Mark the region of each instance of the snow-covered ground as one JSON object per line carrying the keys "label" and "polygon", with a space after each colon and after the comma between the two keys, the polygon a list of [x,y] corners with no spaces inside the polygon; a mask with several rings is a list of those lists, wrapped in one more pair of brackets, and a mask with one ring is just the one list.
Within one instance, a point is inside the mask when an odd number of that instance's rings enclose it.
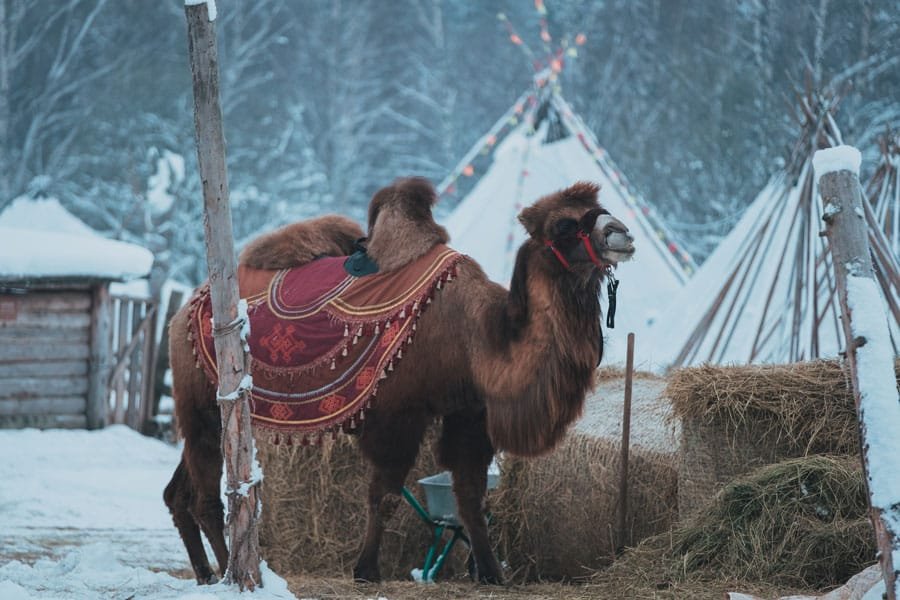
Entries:
{"label": "snow-covered ground", "polygon": [[[236,592],[222,586],[198,587],[193,579],[176,578],[169,573],[190,569],[186,554],[162,499],[162,492],[179,460],[180,450],[120,425],[97,431],[41,430],[0,430],[0,473],[0,600],[58,599],[62,600],[91,599],[192,600],[239,597]],[[265,587],[251,596],[257,600],[293,598],[284,581],[266,569],[264,576]]]}

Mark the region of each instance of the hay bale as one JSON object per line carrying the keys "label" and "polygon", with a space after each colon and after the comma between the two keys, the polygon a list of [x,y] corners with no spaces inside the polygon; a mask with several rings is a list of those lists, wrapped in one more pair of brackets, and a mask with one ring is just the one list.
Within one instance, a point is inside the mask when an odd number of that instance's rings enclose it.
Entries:
{"label": "hay bale", "polygon": [[[273,446],[260,439],[258,455],[265,473],[261,492],[263,509],[260,527],[261,554],[277,572],[287,574],[313,574],[325,576],[350,576],[359,552],[366,523],[368,479],[369,470],[352,437],[341,435],[335,440],[326,440],[322,446]],[[405,501],[389,495],[385,501],[397,504],[394,514],[387,524],[381,545],[380,569],[383,579],[408,579],[411,569],[420,568],[431,540],[430,531]],[[431,431],[422,446],[416,465],[407,480],[407,486],[424,503],[415,480],[439,471],[432,446],[434,435]],[[448,577],[457,572],[465,573],[464,563],[467,556],[459,543],[444,565],[441,576]]]}
{"label": "hay bale", "polygon": [[730,483],[717,494],[711,506],[686,525],[673,532],[672,562],[681,577],[701,571],[720,577],[726,577],[819,589],[839,585],[874,561],[875,555],[874,533],[868,517],[867,493],[859,458],[817,455],[794,459],[763,467]]}
{"label": "hay bale", "polygon": [[491,498],[492,532],[498,542],[498,556],[510,565],[512,581],[572,579],[584,578],[613,560],[617,546],[633,544],[646,537],[669,529],[676,516],[676,475],[674,454],[664,454],[633,446],[630,455],[629,511],[626,540],[614,540],[620,457],[619,444],[613,441],[572,432],[554,452],[537,459],[505,458],[501,464],[501,484]]}
{"label": "hay bale", "polygon": [[666,394],[671,400],[674,413],[681,421],[681,454],[679,462],[679,502],[680,518],[685,519],[697,513],[724,483],[759,466],[814,453],[855,454],[859,452],[856,414],[846,372],[838,361],[815,361],[783,365],[718,366],[707,365],[676,370],[669,376]]}

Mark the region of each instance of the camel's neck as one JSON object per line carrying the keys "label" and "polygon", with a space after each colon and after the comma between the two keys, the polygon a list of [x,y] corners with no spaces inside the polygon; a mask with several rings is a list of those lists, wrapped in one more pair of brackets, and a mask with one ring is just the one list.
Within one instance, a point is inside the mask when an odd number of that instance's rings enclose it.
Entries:
{"label": "camel's neck", "polygon": [[488,314],[485,346],[475,368],[479,386],[486,392],[490,433],[495,446],[518,454],[533,455],[549,450],[559,441],[571,423],[580,415],[585,395],[592,384],[594,370],[598,362],[601,342],[600,311],[597,295],[599,278],[584,280],[571,273],[561,273],[557,267],[549,264],[538,247],[527,244],[520,250],[507,301],[492,307]]}

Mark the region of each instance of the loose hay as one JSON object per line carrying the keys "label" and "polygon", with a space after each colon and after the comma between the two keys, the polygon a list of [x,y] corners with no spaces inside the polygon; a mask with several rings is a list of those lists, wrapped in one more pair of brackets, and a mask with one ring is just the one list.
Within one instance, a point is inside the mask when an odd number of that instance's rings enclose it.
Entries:
{"label": "loose hay", "polygon": [[613,560],[617,546],[633,544],[646,537],[669,529],[676,516],[676,474],[673,456],[631,447],[629,466],[629,510],[625,540],[615,540],[616,513],[620,456],[619,443],[572,432],[555,451],[544,457],[526,460],[513,458],[503,459],[501,482],[491,501],[493,535],[498,541],[498,556],[510,565],[512,581],[572,579],[584,578]]}
{"label": "loose hay", "polygon": [[673,534],[673,556],[684,573],[704,570],[720,576],[759,580],[796,586],[823,588],[840,584],[873,562],[875,555],[874,534],[868,517],[866,488],[859,459],[854,457],[809,456],[764,467],[727,485],[716,497],[710,509]]}
{"label": "loose hay", "polygon": [[679,463],[679,505],[681,518],[687,518],[701,509],[724,483],[756,467],[786,459],[815,453],[858,454],[857,420],[847,372],[837,361],[816,361],[784,365],[722,366],[707,365],[676,370],[670,375],[665,394],[671,399],[675,416],[680,418],[682,426],[681,459]]}
{"label": "loose hay", "polygon": [[608,569],[596,573],[591,582],[601,598],[721,598],[724,591],[737,589],[764,597],[777,597],[791,593],[816,592],[844,583],[850,577],[875,561],[874,535],[868,518],[865,485],[859,459],[855,457],[810,456],[763,467],[727,485],[709,506],[687,524],[648,539],[628,551]]}
{"label": "loose hay", "polygon": [[[263,507],[260,529],[261,553],[275,571],[286,574],[308,574],[349,577],[358,555],[366,523],[368,479],[368,468],[352,437],[341,435],[335,440],[326,440],[322,446],[276,446],[260,442],[258,453],[264,473],[261,495]],[[426,550],[431,541],[430,531],[404,500],[389,495],[385,500],[396,505],[394,515],[387,523],[381,546],[380,571],[384,579],[409,579],[411,568],[421,568]],[[422,446],[416,465],[407,480],[407,486],[423,502],[416,480],[438,471],[432,445],[433,435],[429,434]],[[446,578],[457,572],[464,572],[465,553],[459,543],[443,567],[441,575]]]}

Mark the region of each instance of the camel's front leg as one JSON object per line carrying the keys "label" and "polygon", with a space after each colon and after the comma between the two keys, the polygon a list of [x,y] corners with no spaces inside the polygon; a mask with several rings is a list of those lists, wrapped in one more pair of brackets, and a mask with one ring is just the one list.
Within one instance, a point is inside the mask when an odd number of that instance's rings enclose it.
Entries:
{"label": "camel's front leg", "polygon": [[478,579],[481,583],[502,584],[501,569],[490,545],[484,508],[487,483],[487,470],[493,456],[494,451],[486,432],[484,412],[477,415],[455,414],[444,417],[442,434],[439,447],[441,464],[450,470],[453,476],[453,489],[457,502],[460,520],[464,526],[469,537]]}

